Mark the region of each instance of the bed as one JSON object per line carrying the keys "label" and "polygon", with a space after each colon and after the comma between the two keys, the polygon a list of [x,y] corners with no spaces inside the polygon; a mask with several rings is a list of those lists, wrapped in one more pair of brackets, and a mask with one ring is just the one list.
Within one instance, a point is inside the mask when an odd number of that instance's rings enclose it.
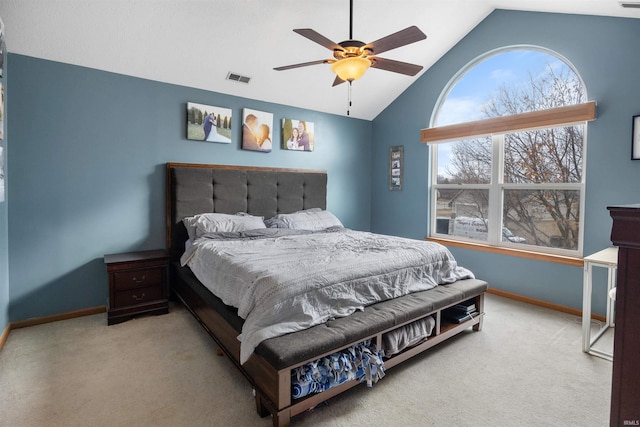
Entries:
{"label": "bed", "polygon": [[[257,412],[262,416],[272,415],[273,426],[287,426],[292,417],[362,382],[370,386],[385,375],[386,370],[467,329],[481,330],[484,313],[484,294],[489,285],[456,264],[448,251],[436,244],[346,229],[326,208],[327,176],[325,171],[315,170],[167,163],[167,245],[171,258],[171,292],[185,305],[254,388]],[[398,263],[414,263],[422,257],[433,257],[434,261],[410,266]],[[389,257],[386,251],[393,246],[399,256]],[[349,266],[363,264],[366,275]],[[233,223],[230,229],[218,226],[228,219]],[[320,384],[317,379],[320,371],[325,374]],[[266,223],[271,227],[254,226]]]}

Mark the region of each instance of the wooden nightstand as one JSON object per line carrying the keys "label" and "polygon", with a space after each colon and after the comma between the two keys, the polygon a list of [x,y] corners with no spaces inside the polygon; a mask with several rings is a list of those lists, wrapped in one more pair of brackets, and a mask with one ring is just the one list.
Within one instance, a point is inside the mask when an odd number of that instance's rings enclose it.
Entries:
{"label": "wooden nightstand", "polygon": [[109,277],[109,297],[107,315],[109,325],[115,324],[143,314],[165,314],[169,312],[168,293],[168,272],[169,254],[164,250],[147,251],[105,255],[104,259]]}

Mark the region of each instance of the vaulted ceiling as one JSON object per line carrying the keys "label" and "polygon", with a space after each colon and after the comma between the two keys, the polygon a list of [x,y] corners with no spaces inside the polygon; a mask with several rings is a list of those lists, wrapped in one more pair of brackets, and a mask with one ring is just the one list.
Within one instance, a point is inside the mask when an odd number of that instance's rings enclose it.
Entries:
{"label": "vaulted ceiling", "polygon": [[[273,67],[331,58],[331,51],[293,32],[294,28],[311,28],[336,43],[349,39],[349,0],[4,0],[0,3],[0,16],[4,22],[7,47],[9,52],[238,96],[342,115],[347,113],[348,84],[332,87],[334,76],[329,65],[323,64],[277,72]],[[383,57],[421,65],[425,68],[413,77],[372,68],[352,85],[351,117],[372,120],[422,74],[495,9],[503,9],[640,18],[640,8],[624,8],[614,0],[353,0],[353,38],[365,42],[371,42],[412,25],[418,26],[427,36],[426,40],[385,52]],[[249,84],[226,79],[229,72],[251,77]],[[193,99],[195,103],[208,99]]]}

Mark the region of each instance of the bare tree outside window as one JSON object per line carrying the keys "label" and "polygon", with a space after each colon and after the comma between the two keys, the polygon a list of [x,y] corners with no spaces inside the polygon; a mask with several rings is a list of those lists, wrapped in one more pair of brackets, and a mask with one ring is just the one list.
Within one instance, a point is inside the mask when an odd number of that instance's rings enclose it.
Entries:
{"label": "bare tree outside window", "polygon": [[[502,213],[492,211],[492,215],[502,214],[502,241],[576,251],[579,247],[581,191],[576,185],[582,183],[585,124],[503,134],[438,145],[438,168],[436,180],[436,216],[441,219],[448,217],[451,224],[448,234],[468,236],[455,231],[456,225],[465,221],[454,221],[456,217],[480,219],[488,225],[488,214],[491,196],[501,198]],[[547,62],[543,72],[529,72],[526,79],[498,86],[478,108],[481,118],[503,117],[527,112],[544,110],[585,102],[585,91],[578,77],[566,64],[559,66],[557,61]],[[494,144],[499,144],[501,165],[495,155]],[[478,189],[475,193],[468,188],[463,194],[462,188],[474,187]],[[457,185],[458,191],[451,192],[450,185]],[[437,232],[441,234],[445,228],[441,226]],[[489,188],[498,188],[495,195]],[[501,168],[502,176],[497,175]]]}

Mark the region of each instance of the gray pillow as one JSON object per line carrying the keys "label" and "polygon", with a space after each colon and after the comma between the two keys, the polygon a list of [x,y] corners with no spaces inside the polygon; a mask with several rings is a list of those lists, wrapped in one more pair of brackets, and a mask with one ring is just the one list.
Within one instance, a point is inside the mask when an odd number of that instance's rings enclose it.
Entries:
{"label": "gray pillow", "polygon": [[337,217],[328,211],[315,208],[314,209],[304,210],[289,214],[279,214],[270,219],[264,221],[266,226],[270,228],[283,228],[299,230],[310,230],[315,231],[324,230],[331,227],[343,227],[343,225]]}
{"label": "gray pillow", "polygon": [[237,232],[265,228],[266,226],[261,216],[252,216],[247,214],[239,215],[235,215],[216,213],[205,213],[183,218],[183,222],[187,230],[190,240],[193,241],[198,238],[207,233],[228,232]]}

